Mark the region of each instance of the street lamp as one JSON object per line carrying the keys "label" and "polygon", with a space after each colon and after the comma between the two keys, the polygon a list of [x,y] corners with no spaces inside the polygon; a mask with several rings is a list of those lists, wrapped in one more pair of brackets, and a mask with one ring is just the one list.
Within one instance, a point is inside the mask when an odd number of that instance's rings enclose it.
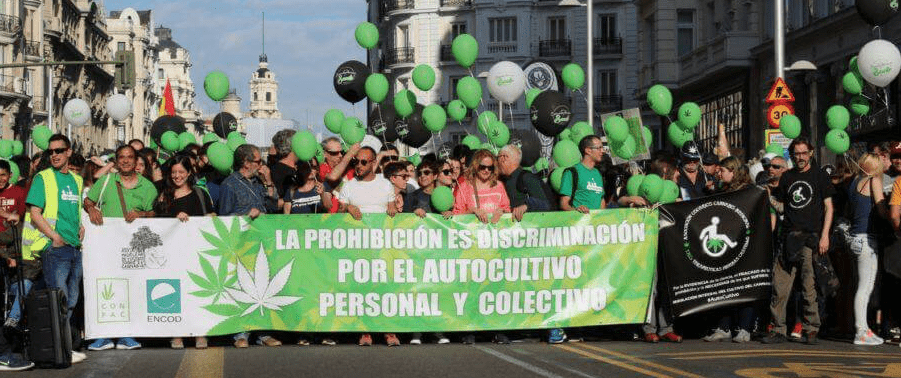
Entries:
{"label": "street lamp", "polygon": [[593,128],[594,110],[593,83],[593,26],[592,22],[593,8],[593,0],[586,0],[584,4],[577,0],[560,0],[557,6],[568,7],[586,6],[587,30],[587,41],[586,45],[587,55],[586,62],[587,78],[587,102],[588,122]]}

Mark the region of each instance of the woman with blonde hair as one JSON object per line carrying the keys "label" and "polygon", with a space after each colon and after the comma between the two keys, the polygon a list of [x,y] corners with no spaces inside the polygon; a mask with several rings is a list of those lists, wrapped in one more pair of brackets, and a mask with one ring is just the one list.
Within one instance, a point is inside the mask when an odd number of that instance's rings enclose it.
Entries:
{"label": "woman with blonde hair", "polygon": [[879,217],[887,218],[888,210],[882,189],[883,181],[884,166],[879,155],[872,153],[868,153],[861,156],[857,162],[857,173],[848,188],[848,205],[851,214],[850,241],[850,250],[856,255],[859,280],[854,300],[854,310],[856,333],[853,344],[860,345],[878,345],[883,344],[884,340],[874,334],[868,325],[866,313],[869,299],[873,289],[878,267],[877,246],[877,237],[876,233]]}
{"label": "woman with blonde hair", "polygon": [[510,202],[503,184],[498,180],[497,163],[495,156],[487,150],[480,150],[475,152],[466,173],[466,180],[459,184],[455,197],[453,214],[475,214],[478,219],[485,224],[489,222],[495,223],[499,220],[502,214],[511,212]]}

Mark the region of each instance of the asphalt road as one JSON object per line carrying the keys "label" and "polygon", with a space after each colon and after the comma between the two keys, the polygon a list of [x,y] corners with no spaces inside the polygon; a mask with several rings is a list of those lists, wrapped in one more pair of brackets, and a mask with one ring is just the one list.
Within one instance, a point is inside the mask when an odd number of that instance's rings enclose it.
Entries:
{"label": "asphalt road", "polygon": [[595,341],[551,345],[535,341],[517,342],[510,345],[496,345],[490,343],[410,346],[390,347],[382,345],[359,347],[354,345],[253,347],[241,351],[229,346],[215,346],[205,350],[170,350],[161,344],[134,351],[116,350],[89,352],[87,361],[64,370],[34,370],[15,375],[23,377],[387,377],[539,377],[543,378],[652,377],[901,377],[901,350],[898,346],[858,347],[846,342],[823,341],[815,346],[787,343],[774,346],[753,342],[742,345],[730,343],[708,343],[698,340],[689,340],[681,344],[660,343],[655,345],[629,341]]}

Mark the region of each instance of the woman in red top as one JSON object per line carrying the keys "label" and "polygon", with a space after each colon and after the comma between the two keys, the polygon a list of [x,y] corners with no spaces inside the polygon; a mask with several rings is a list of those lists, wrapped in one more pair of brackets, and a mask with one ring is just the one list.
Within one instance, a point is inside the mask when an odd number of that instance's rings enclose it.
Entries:
{"label": "woman in red top", "polygon": [[497,178],[497,169],[496,158],[488,150],[479,150],[474,154],[468,170],[466,180],[458,185],[458,190],[455,196],[453,214],[466,214],[473,213],[483,223],[491,222],[496,223],[500,218],[502,214],[510,212],[510,202],[503,184]]}

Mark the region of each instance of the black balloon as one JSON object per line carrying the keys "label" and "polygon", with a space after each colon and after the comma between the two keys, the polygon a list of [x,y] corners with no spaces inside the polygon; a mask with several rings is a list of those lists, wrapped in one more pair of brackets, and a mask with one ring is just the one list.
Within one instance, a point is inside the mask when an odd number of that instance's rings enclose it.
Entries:
{"label": "black balloon", "polygon": [[230,132],[237,131],[237,119],[231,114],[227,112],[218,113],[213,119],[212,124],[213,130],[215,134],[222,138],[226,138]]}
{"label": "black balloon", "polygon": [[351,103],[355,103],[360,101],[366,97],[365,88],[365,83],[370,73],[369,68],[361,62],[352,60],[342,63],[337,69],[334,75],[333,82],[334,88],[341,98]]}
{"label": "black balloon", "polygon": [[898,0],[856,0],[856,8],[859,15],[869,24],[875,26],[882,25],[889,21],[892,17],[896,15],[898,10]]}
{"label": "black balloon", "polygon": [[425,144],[432,136],[431,132],[423,125],[422,116],[422,111],[424,107],[417,103],[413,113],[405,118],[397,118],[395,121],[395,129],[402,142],[414,148],[418,148]]}
{"label": "black balloon", "polygon": [[150,132],[151,138],[157,145],[161,145],[160,139],[163,133],[169,131],[173,131],[178,134],[186,131],[185,120],[181,117],[168,115],[164,115],[157,118],[153,123]]}
{"label": "black balloon", "polygon": [[559,91],[544,91],[535,98],[530,108],[530,119],[537,130],[546,136],[553,137],[557,135],[561,132],[569,125],[572,115],[569,101]]}
{"label": "black balloon", "polygon": [[535,131],[531,130],[523,130],[513,129],[511,133],[509,144],[514,145],[520,148],[522,155],[520,166],[529,167],[535,164],[535,162],[541,157],[541,143]]}
{"label": "black balloon", "polygon": [[368,121],[368,129],[369,133],[384,140],[387,143],[392,143],[398,139],[398,135],[395,129],[395,119],[396,115],[392,106],[377,106],[377,108],[371,111]]}
{"label": "black balloon", "polygon": [[442,160],[451,158],[453,153],[453,146],[450,142],[446,142],[439,146],[437,151],[435,153],[438,159]]}

